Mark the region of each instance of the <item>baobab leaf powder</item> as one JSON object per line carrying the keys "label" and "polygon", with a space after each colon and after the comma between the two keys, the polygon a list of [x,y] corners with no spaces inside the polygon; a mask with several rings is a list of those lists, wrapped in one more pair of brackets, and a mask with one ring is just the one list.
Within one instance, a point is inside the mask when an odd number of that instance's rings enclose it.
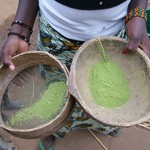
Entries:
{"label": "baobab leaf powder", "polygon": [[104,107],[111,108],[122,106],[128,100],[130,96],[130,92],[127,81],[124,74],[120,68],[117,64],[113,62],[108,61],[106,62],[100,62],[95,64],[92,69],[90,74],[89,81],[89,85],[91,93],[93,97],[93,98],[97,104]]}
{"label": "baobab leaf powder", "polygon": [[93,98],[97,104],[103,107],[110,108],[120,107],[121,106],[129,100],[130,94],[130,90],[128,84],[128,82],[122,70],[119,65],[114,62],[112,62],[110,61],[108,56],[105,51],[103,45],[98,37],[98,43],[97,47],[103,60],[97,63],[93,66],[89,76],[89,87]]}
{"label": "baobab leaf powder", "polygon": [[42,123],[48,120],[48,121],[54,118],[62,109],[65,104],[66,98],[66,93],[67,87],[65,82],[61,81],[62,82],[55,82],[49,85],[48,87],[43,93],[40,98],[36,101],[29,107],[20,109],[20,110],[16,112],[16,114],[11,117],[6,123],[8,125],[14,127],[25,127],[24,124],[25,124],[31,127],[32,126],[32,122],[37,122],[37,123],[39,126],[41,122]]}

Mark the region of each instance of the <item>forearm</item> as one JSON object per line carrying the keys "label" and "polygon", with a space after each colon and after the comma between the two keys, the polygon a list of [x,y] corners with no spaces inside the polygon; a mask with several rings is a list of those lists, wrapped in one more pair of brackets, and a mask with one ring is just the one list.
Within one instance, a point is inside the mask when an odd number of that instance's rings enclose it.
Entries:
{"label": "forearm", "polygon": [[129,11],[137,7],[141,8],[142,9],[148,8],[147,7],[148,0],[131,0],[130,4],[128,8],[128,12]]}
{"label": "forearm", "polygon": [[[32,28],[34,24],[35,19],[38,11],[38,0],[19,0],[18,8],[16,14],[15,18],[13,19],[16,20],[21,21],[26,24]],[[14,24],[11,28],[11,32],[16,32],[20,34],[24,35],[28,37],[30,37],[30,32],[26,28],[16,24]]]}
{"label": "forearm", "polygon": [[125,18],[125,23],[126,25],[128,21],[131,20],[133,19],[131,18],[137,18],[138,16],[138,21],[140,19],[141,21],[141,18],[146,21],[147,19],[147,17],[145,9],[147,8],[148,0],[131,0],[130,4],[129,5],[127,14]]}
{"label": "forearm", "polygon": [[131,0],[130,4],[128,8],[128,13],[125,18],[125,25],[126,33],[128,37],[128,42],[126,46],[126,50],[129,52],[135,52],[139,46],[150,58],[150,51],[149,39],[147,34],[146,23],[147,18],[146,16],[146,12],[145,10],[147,7],[148,0]]}

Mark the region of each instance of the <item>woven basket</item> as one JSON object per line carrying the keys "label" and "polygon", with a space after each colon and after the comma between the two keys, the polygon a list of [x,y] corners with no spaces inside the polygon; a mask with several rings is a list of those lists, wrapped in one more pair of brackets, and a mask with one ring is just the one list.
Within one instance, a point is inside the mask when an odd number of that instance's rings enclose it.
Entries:
{"label": "woven basket", "polygon": [[[44,64],[52,66],[60,69],[65,73],[66,77],[67,80],[68,76],[68,71],[65,66],[60,63],[55,57],[46,52],[32,51],[28,52],[26,52],[18,55],[13,58],[12,60],[16,68],[15,71],[11,71],[7,68],[3,66],[0,67],[0,103],[2,103],[2,98],[5,91],[8,85],[17,74],[27,68],[33,66],[41,64]],[[74,106],[74,99],[69,93],[69,95],[66,101],[65,105],[60,113],[55,118],[51,120],[47,123],[36,127],[31,129],[22,129],[12,128],[6,125],[5,124],[3,120],[1,114],[0,117],[0,126],[7,131],[12,134],[18,137],[26,139],[40,138],[40,137],[48,135],[53,133],[63,126],[68,120],[69,115],[71,114],[73,106]]]}
{"label": "woven basket", "polygon": [[[70,92],[77,100],[84,109],[88,115],[92,117],[98,121],[98,122],[106,124],[112,126],[127,127],[139,124],[149,119],[150,117],[150,60],[144,52],[138,48],[136,53],[132,54],[121,54],[122,49],[127,45],[127,41],[123,39],[115,37],[103,37],[98,39],[94,38],[86,42],[80,47],[75,56],[72,63],[70,74],[68,82]],[[111,109],[102,107],[96,104],[92,98],[91,93],[88,87],[89,77],[90,72],[93,65],[98,62],[102,60],[102,58],[97,48],[97,44],[99,44],[99,39],[104,47],[105,51],[109,55],[110,60],[118,64],[122,69],[129,83],[129,87],[131,91],[131,95],[130,98],[123,106]]]}

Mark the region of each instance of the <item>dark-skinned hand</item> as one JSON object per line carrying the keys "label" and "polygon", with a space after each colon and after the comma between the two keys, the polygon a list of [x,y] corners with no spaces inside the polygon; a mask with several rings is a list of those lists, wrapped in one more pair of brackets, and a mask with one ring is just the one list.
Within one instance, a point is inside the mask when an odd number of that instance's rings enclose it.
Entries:
{"label": "dark-skinned hand", "polygon": [[29,48],[28,43],[27,43],[18,37],[13,35],[10,35],[7,39],[1,51],[1,63],[6,66],[11,70],[14,70],[15,68],[14,64],[12,62],[12,58],[13,56],[18,54],[29,50]]}
{"label": "dark-skinned hand", "polygon": [[126,31],[128,38],[128,43],[125,48],[127,52],[132,52],[134,53],[137,49],[139,47],[147,54],[150,59],[150,41],[148,35],[147,36],[146,21],[142,18],[138,17],[134,17],[132,18],[126,23],[125,28],[126,26]]}
{"label": "dark-skinned hand", "polygon": [[[29,46],[28,43],[27,43],[18,37],[16,36],[12,36],[10,35],[7,39],[1,51],[1,63],[5,66],[9,68],[9,69],[13,71],[14,69],[15,71],[15,67],[12,61],[12,57],[15,55],[25,52],[29,50]],[[31,67],[29,68],[28,68],[18,74],[12,81],[12,82],[18,86],[22,86],[22,81],[28,82],[28,76],[30,75],[34,75],[34,73],[32,69],[32,67]]]}

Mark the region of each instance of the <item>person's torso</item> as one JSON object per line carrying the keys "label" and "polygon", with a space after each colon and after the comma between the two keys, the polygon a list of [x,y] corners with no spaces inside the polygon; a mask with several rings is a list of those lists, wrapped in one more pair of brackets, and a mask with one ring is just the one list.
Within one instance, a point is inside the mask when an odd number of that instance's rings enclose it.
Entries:
{"label": "person's torso", "polygon": [[[103,0],[98,3],[100,7],[101,8],[93,8],[95,3],[95,6],[98,1],[96,0],[81,0],[89,3],[84,3],[86,5],[89,7],[91,3],[91,9],[75,8],[75,6],[70,6],[71,2],[70,1],[72,0],[39,0],[39,6],[41,11],[50,25],[57,31],[64,36],[71,39],[83,41],[90,39],[95,36],[100,36],[115,35],[120,30],[124,23],[124,18],[127,12],[127,9],[130,2],[130,0],[117,0],[116,1],[121,3],[119,4],[114,1],[116,0],[110,1],[112,2],[111,3],[115,2],[114,3],[112,8],[112,4],[108,6],[110,8],[102,8],[101,4],[102,6],[106,1],[108,4],[108,0]],[[73,2],[75,3],[79,6],[80,1],[78,0],[77,0]],[[82,6],[83,6],[83,2],[82,1]]]}

